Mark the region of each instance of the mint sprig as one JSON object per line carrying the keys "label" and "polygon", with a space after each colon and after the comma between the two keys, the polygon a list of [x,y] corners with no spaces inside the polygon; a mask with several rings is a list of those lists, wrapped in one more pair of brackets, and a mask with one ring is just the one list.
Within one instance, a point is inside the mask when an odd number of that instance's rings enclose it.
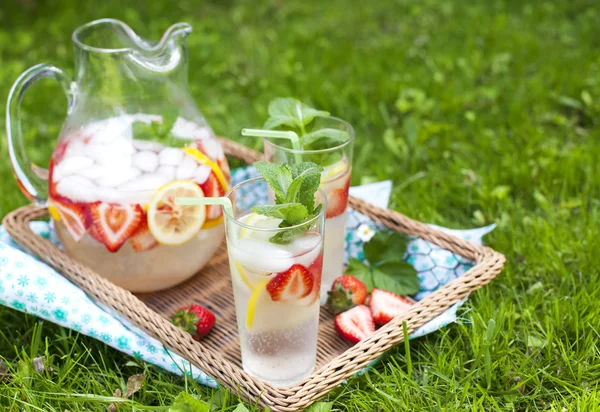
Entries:
{"label": "mint sprig", "polygon": [[[308,221],[318,215],[321,209],[321,205],[315,206],[315,194],[319,187],[321,175],[323,168],[313,163],[305,162],[290,166],[286,164],[280,165],[260,161],[254,163],[254,167],[265,179],[273,191],[276,205],[253,206],[252,211],[257,214],[282,219],[279,228],[296,226]],[[306,225],[287,230],[281,231],[269,239],[271,243],[286,244],[309,229]]]}
{"label": "mint sprig", "polygon": [[390,291],[399,295],[411,295],[417,293],[420,287],[417,273],[413,266],[402,260],[409,241],[408,237],[397,232],[378,232],[371,240],[364,245],[364,253],[367,263],[355,258],[351,258],[346,272],[354,276],[363,282],[369,291],[376,288]]}
{"label": "mint sprig", "polygon": [[[276,129],[291,130],[297,133],[299,137],[299,142],[303,150],[319,150],[331,148],[339,145],[346,141],[350,138],[349,134],[343,130],[331,128],[326,128],[314,130],[309,130],[315,126],[311,123],[318,117],[326,118],[330,116],[329,112],[318,110],[310,107],[304,103],[294,98],[277,98],[270,102],[268,109],[269,117],[264,126],[265,129]],[[310,160],[314,160],[317,164],[327,165],[332,164],[340,160],[342,154],[334,152],[311,155]]]}
{"label": "mint sprig", "polygon": [[137,140],[155,141],[165,145],[174,146],[182,142],[171,134],[171,131],[179,115],[180,109],[171,105],[164,110],[161,117],[163,121],[152,121],[149,123],[142,121],[137,121],[133,122],[132,127],[133,138]]}

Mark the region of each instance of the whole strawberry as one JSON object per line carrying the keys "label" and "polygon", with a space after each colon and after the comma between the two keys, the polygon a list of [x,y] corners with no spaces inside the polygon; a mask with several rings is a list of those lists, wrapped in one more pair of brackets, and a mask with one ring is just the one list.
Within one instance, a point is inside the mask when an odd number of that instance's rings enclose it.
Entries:
{"label": "whole strawberry", "polygon": [[363,304],[367,296],[367,289],[363,282],[350,275],[344,275],[335,279],[331,289],[328,293],[328,297],[327,304],[332,313],[336,315],[350,309],[355,306]]}
{"label": "whole strawberry", "polygon": [[171,322],[179,328],[189,333],[198,341],[208,334],[214,325],[216,320],[215,315],[208,309],[200,305],[192,304],[192,305],[184,307],[177,311]]}

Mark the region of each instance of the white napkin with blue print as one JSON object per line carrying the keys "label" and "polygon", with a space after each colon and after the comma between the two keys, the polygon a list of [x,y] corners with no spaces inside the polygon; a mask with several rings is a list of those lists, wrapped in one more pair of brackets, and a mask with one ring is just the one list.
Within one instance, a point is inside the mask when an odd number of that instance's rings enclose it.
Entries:
{"label": "white napkin with blue print", "polygon": [[[216,382],[189,362],[165,348],[162,344],[128,322],[105,306],[93,301],[81,290],[50,267],[31,255],[12,240],[4,228],[0,226],[0,304],[36,316],[97,339],[120,351],[180,375],[187,374],[207,386],[216,387]],[[421,291],[415,296],[417,300],[421,299],[462,274],[473,265],[463,258],[420,239],[414,238],[409,244],[404,258],[418,270],[421,283]],[[349,209],[347,229],[345,259],[351,257],[362,258],[362,248],[365,238],[362,234],[366,229],[377,231],[383,229],[361,213]],[[373,203],[380,207],[387,208],[392,187],[390,180],[351,188],[351,195]],[[411,335],[411,338],[430,333],[456,320],[456,311],[464,301],[458,303]],[[494,229],[494,225],[482,228],[464,231],[437,228],[480,245],[482,236]],[[58,240],[50,224],[40,221],[29,223],[34,232],[58,245]],[[256,176],[256,171],[251,167],[233,170],[232,177],[234,184]],[[267,203],[267,191],[261,195]]]}

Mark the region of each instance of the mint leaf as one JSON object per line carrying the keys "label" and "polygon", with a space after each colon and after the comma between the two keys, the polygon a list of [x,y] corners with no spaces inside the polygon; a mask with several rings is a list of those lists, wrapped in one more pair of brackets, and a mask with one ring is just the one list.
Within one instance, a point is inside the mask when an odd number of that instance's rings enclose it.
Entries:
{"label": "mint leaf", "polygon": [[401,260],[405,254],[407,246],[410,240],[406,235],[393,231],[381,231],[376,233],[371,240],[364,245],[364,254],[367,261],[372,265],[391,260],[394,261]]}
{"label": "mint leaf", "polygon": [[348,267],[345,272],[352,275],[364,283],[368,291],[372,290],[374,286],[374,281],[372,272],[370,267],[358,259],[350,257]]}
{"label": "mint leaf", "polygon": [[168,411],[171,412],[210,412],[210,406],[205,402],[197,399],[193,396],[182,391],[177,397],[174,402],[171,406]]}
{"label": "mint leaf", "polygon": [[280,244],[288,244],[295,238],[304,233],[308,230],[309,226],[302,226],[291,229],[280,231],[275,235],[268,239],[271,243]]}
{"label": "mint leaf", "polygon": [[294,179],[288,189],[285,200],[291,203],[301,203],[307,208],[308,212],[312,214],[315,207],[315,194],[320,185],[321,173],[323,172],[323,168],[313,163],[306,162],[294,165],[289,169]]}
{"label": "mint leaf", "polygon": [[302,136],[300,141],[303,146],[308,146],[318,141],[323,141],[324,137],[328,139],[329,147],[333,147],[341,144],[349,140],[350,136],[346,131],[337,129],[329,128],[323,128],[306,134]]}
{"label": "mint leaf", "polygon": [[179,116],[180,111],[178,107],[174,106],[170,106],[165,109],[162,114],[162,119],[161,130],[164,136],[168,135],[173,127],[176,121]]}
{"label": "mint leaf", "polygon": [[330,113],[314,109],[294,98],[276,98],[269,104],[268,111],[270,117],[265,123],[264,128],[271,129],[282,126],[287,126],[291,128],[297,128],[304,132],[304,127],[311,122],[316,117],[328,117]]}
{"label": "mint leaf", "polygon": [[252,211],[258,214],[270,217],[278,218],[283,220],[290,226],[292,226],[303,222],[306,218],[309,212],[303,204],[297,203],[288,203],[284,204],[275,205],[253,206]]}
{"label": "mint leaf", "polygon": [[418,292],[420,289],[419,279],[416,270],[409,264],[399,259],[394,261],[388,261],[372,268],[373,272],[374,287],[381,289],[390,291],[398,295],[412,295]]}
{"label": "mint leaf", "polygon": [[285,203],[286,194],[289,187],[293,180],[292,175],[287,165],[279,165],[270,163],[263,161],[254,162],[254,166],[259,173],[264,177],[268,184],[274,192],[276,203]]}

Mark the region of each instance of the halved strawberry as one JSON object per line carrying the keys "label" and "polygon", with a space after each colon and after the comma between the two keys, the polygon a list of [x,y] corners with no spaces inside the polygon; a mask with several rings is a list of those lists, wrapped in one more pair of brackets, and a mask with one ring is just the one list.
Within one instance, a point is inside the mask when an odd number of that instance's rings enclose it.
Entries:
{"label": "halved strawberry", "polygon": [[158,243],[150,231],[147,224],[145,216],[135,232],[131,236],[129,240],[135,252],[140,252],[150,250],[158,245]]}
{"label": "halved strawberry", "polygon": [[[214,172],[211,172],[209,178],[200,186],[204,193],[205,197],[221,197],[225,194],[224,190],[222,186],[218,180]],[[222,207],[218,205],[208,205],[206,211],[206,220],[212,220],[220,218],[222,215]]]}
{"label": "halved strawberry", "polygon": [[279,273],[267,284],[266,288],[273,301],[286,301],[300,299],[309,295],[313,289],[314,283],[313,275],[311,273],[305,266],[298,264],[294,264],[289,269],[284,272]]}
{"label": "halved strawberry", "polygon": [[316,299],[319,299],[320,294],[321,280],[322,276],[323,256],[322,252],[309,267],[308,270],[313,276],[313,287],[312,294],[313,298],[309,301],[311,305]]}
{"label": "halved strawberry", "polygon": [[230,166],[229,168],[228,162],[225,156],[223,156],[217,160],[217,164],[219,167],[224,176],[224,177],[228,184],[229,186],[231,183],[231,179]]}
{"label": "halved strawberry", "polygon": [[60,220],[65,226],[75,241],[78,242],[85,234],[88,226],[83,205],[70,201],[65,198],[61,199],[57,197],[53,197],[50,202],[56,208],[60,218]]}
{"label": "halved strawberry", "polygon": [[138,205],[119,205],[100,202],[96,202],[89,205],[90,218],[97,233],[108,250],[115,253],[122,245],[135,231],[138,227],[143,217],[143,209]]}
{"label": "halved strawberry", "polygon": [[415,303],[409,298],[397,295],[389,291],[378,289],[373,289],[371,293],[369,304],[372,312],[375,323],[382,325],[387,323],[397,316],[402,314],[409,310]]}
{"label": "halved strawberry", "polygon": [[353,276],[349,275],[342,275],[334,280],[331,289],[328,293],[327,305],[333,314],[337,314],[347,310],[357,305],[363,304],[367,296],[367,289],[364,283]]}
{"label": "halved strawberry", "polygon": [[367,306],[363,305],[358,305],[351,309],[340,314],[335,317],[334,324],[337,331],[342,338],[354,343],[356,343],[370,336],[375,330],[375,326],[371,312]]}
{"label": "halved strawberry", "polygon": [[347,207],[349,194],[350,180],[348,180],[344,187],[333,190],[327,198],[327,205],[326,218],[332,218],[340,215],[344,213]]}

